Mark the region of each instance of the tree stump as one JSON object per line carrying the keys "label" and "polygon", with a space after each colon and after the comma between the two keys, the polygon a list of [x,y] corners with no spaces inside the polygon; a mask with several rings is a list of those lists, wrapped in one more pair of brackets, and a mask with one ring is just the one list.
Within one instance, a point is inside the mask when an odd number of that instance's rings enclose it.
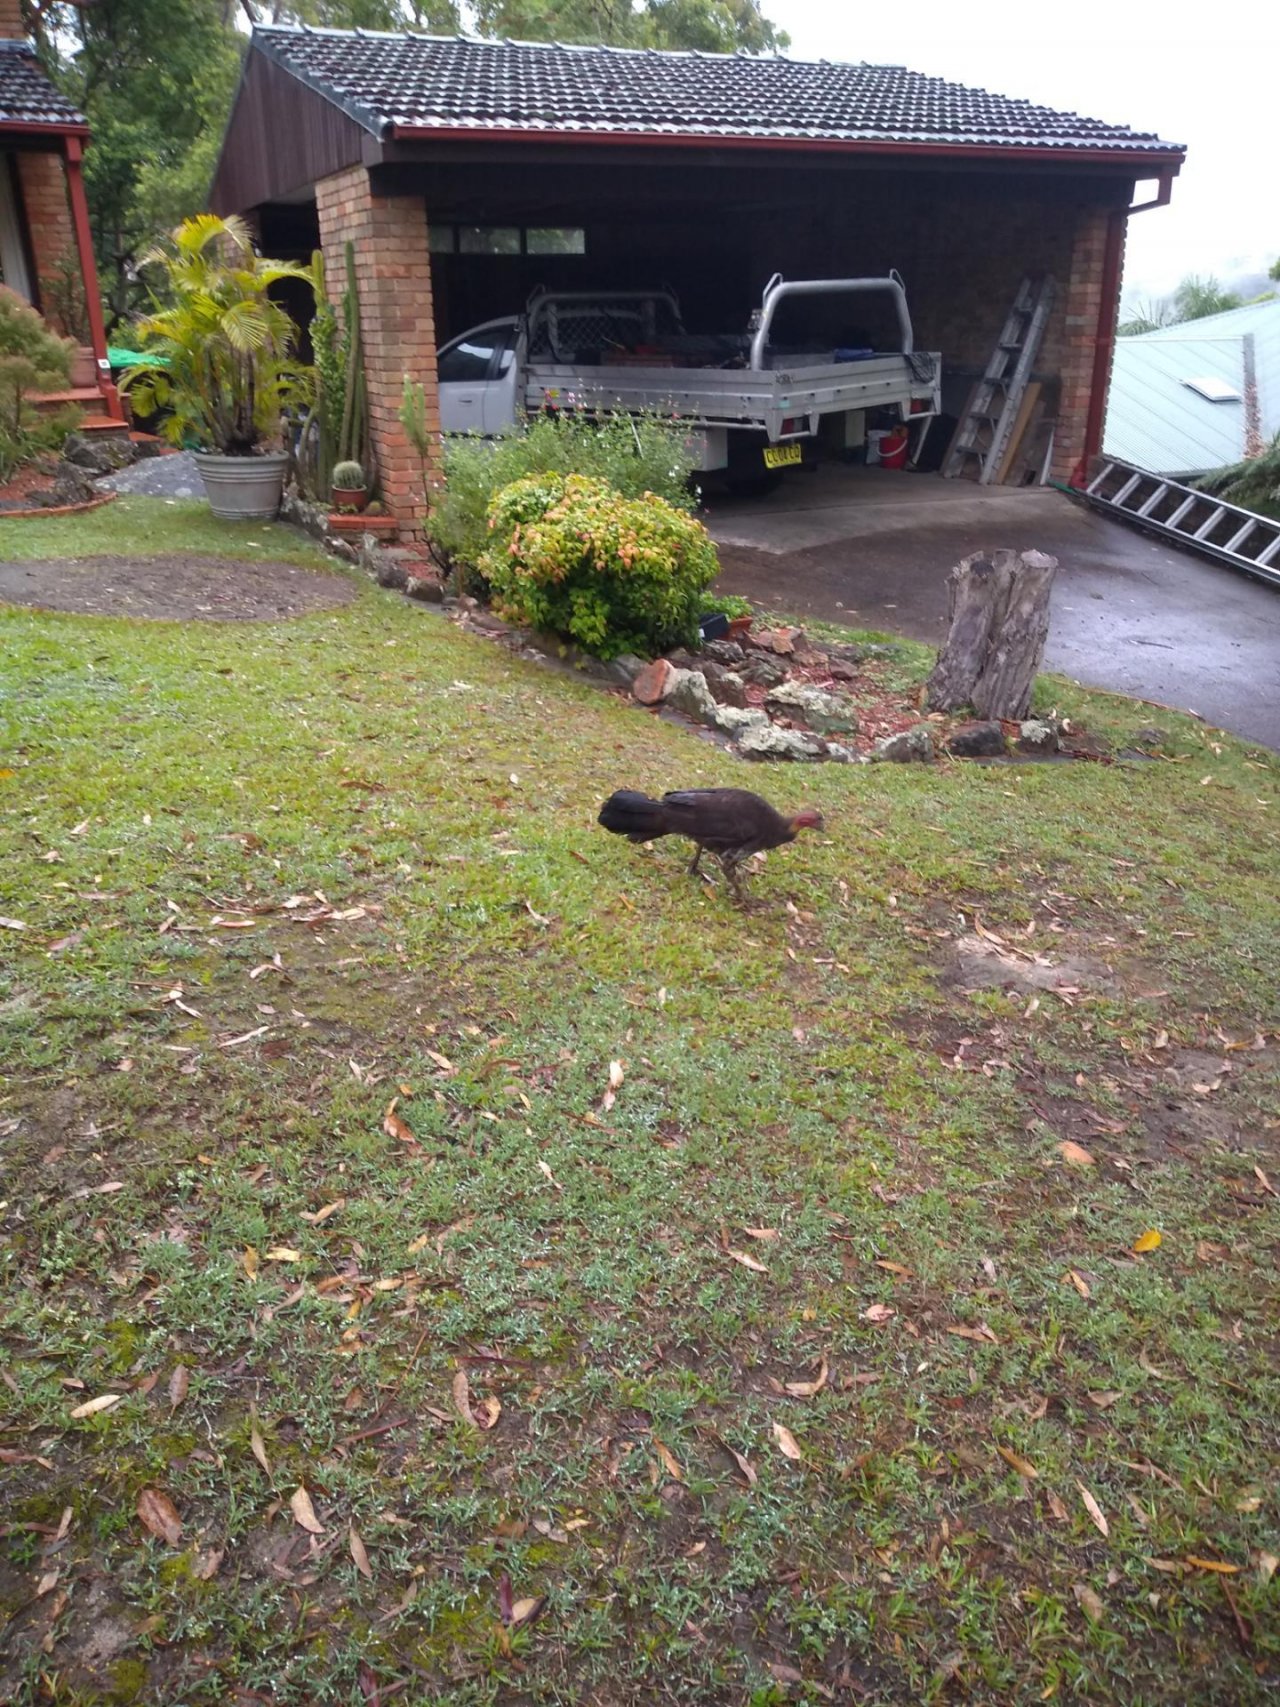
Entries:
{"label": "tree stump", "polygon": [[925,688],[927,709],[950,713],[970,705],[980,718],[992,720],[1023,720],[1029,711],[1032,686],[1042,658],[1049,625],[1049,600],[1058,559],[1036,551],[998,550],[988,555],[979,553],[962,560],[949,575],[949,632]]}

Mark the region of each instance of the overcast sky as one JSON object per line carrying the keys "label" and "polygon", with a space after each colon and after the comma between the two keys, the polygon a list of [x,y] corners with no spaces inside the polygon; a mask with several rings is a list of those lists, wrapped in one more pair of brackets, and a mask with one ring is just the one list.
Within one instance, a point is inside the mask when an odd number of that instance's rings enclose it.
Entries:
{"label": "overcast sky", "polygon": [[891,0],[879,6],[847,0],[764,0],[766,13],[792,36],[791,56],[903,64],[914,70],[1142,130],[1188,146],[1188,159],[1174,185],[1171,206],[1139,215],[1129,225],[1125,299],[1168,293],[1186,273],[1213,273],[1226,282],[1243,273],[1264,271],[1280,254],[1280,0],[1239,0],[1216,13],[1176,0],[1121,6],[1113,0],[1076,0],[1062,7],[1029,8],[1024,0],[988,0],[978,7],[940,0]]}

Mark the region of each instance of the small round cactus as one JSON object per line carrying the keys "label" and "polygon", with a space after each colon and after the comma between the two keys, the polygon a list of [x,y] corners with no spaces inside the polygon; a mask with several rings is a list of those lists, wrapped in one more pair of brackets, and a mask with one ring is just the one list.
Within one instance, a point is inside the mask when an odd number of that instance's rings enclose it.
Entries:
{"label": "small round cactus", "polygon": [[331,482],[334,489],[349,490],[365,490],[366,482],[364,471],[360,464],[354,461],[342,461],[335,465],[332,471]]}

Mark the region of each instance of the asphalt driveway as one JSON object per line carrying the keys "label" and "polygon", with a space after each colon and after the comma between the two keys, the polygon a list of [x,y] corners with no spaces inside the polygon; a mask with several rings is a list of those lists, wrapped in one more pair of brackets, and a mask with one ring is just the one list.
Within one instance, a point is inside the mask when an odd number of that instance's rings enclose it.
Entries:
{"label": "asphalt driveway", "polygon": [[1087,684],[1195,712],[1213,725],[1280,750],[1280,590],[1114,522],[1051,489],[990,489],[904,472],[834,466],[791,476],[764,499],[709,504],[708,524],[722,551],[721,589],[746,595],[785,613],[896,631],[924,641],[940,642],[946,627],[946,576],[959,557],[1000,546],[1048,551],[1059,559],[1046,664]]}

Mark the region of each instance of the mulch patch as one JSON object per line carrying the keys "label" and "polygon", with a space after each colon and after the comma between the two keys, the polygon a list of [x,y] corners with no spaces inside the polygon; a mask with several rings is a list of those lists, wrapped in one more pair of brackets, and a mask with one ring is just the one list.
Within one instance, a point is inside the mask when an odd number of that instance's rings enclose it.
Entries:
{"label": "mulch patch", "polygon": [[39,494],[50,491],[54,484],[54,468],[56,461],[48,462],[42,459],[26,465],[16,471],[8,481],[0,482],[0,514],[35,506]]}
{"label": "mulch patch", "polygon": [[197,555],[168,555],[145,557],[104,556],[0,562],[0,602],[79,614],[173,621],[270,621],[346,605],[356,597],[358,587],[343,576],[274,561],[249,561]]}

